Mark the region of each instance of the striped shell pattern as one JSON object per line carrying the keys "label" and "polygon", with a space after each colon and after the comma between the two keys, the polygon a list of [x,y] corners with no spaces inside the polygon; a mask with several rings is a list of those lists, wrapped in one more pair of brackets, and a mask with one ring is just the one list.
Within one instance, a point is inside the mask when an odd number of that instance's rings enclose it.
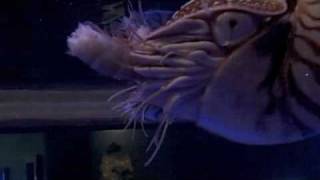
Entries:
{"label": "striped shell pattern", "polygon": [[[143,123],[146,119],[159,121],[160,125],[151,143],[157,147],[162,143],[166,131],[170,122],[190,121],[209,132],[240,143],[264,145],[295,142],[317,134],[320,129],[320,0],[192,0],[180,8],[165,25],[146,33],[134,32],[140,37],[133,41],[128,38],[118,37],[108,37],[113,43],[112,48],[116,44],[121,48],[121,52],[105,50],[119,61],[110,63],[111,59],[101,58],[93,62],[85,61],[95,69],[108,75],[112,69],[112,77],[127,79],[138,83],[136,85],[119,93],[119,96],[112,98],[120,103],[115,107],[129,117],[129,125],[139,121]],[[98,57],[107,57],[106,54]]]}

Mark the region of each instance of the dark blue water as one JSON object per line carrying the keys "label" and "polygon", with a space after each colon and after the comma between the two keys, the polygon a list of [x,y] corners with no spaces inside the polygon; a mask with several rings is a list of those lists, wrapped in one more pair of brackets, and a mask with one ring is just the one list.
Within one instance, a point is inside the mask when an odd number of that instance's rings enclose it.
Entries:
{"label": "dark blue water", "polygon": [[[75,1],[69,0],[14,0],[12,1],[5,1],[1,3],[0,10],[0,35],[1,39],[0,50],[0,86],[3,88],[17,87],[21,88],[26,87],[36,88],[58,86],[61,84],[72,84],[76,86],[80,84],[90,85],[104,85],[112,80],[100,76],[95,72],[75,58],[66,55],[66,38],[77,26],[78,22],[91,21],[99,24],[102,20],[102,5],[115,2],[108,0],[79,0]],[[150,1],[143,1],[144,8],[161,9],[175,9],[184,2],[182,0],[176,1],[165,0],[160,2]]]}
{"label": "dark blue water", "polygon": [[[75,1],[65,0],[10,0],[0,3],[0,88],[37,88],[84,87],[101,88],[125,82],[119,82],[101,76],[77,59],[66,55],[66,38],[76,27],[79,22],[84,21],[101,22],[102,16],[101,6],[106,3],[111,3],[115,1],[87,0],[79,0]],[[164,145],[154,162],[150,167],[138,169],[141,174],[137,173],[136,179],[161,180],[272,180],[320,180],[320,158],[318,150],[320,146],[320,138],[314,138],[306,141],[293,144],[274,146],[251,146],[236,144],[212,135],[191,126],[178,126],[170,129]],[[65,151],[55,151],[55,156],[47,158],[52,161],[54,167],[65,167],[65,170],[57,169],[52,173],[62,180],[63,174],[68,172],[68,168],[75,165],[74,161],[80,164],[82,172],[87,167],[91,167],[91,155],[87,154],[95,152],[88,147],[90,135],[82,138],[72,137],[66,135],[48,137],[53,149],[61,142],[64,147]],[[184,0],[174,0],[148,1],[143,1],[144,8],[173,10],[183,4]],[[145,143],[142,143],[143,139],[139,139],[133,143],[139,148],[134,153],[138,155],[138,165],[143,163],[143,158],[139,159],[143,155]],[[72,172],[75,178],[79,173],[78,180],[85,177],[73,167]],[[72,143],[78,144],[80,148],[87,147],[87,149],[77,152]],[[70,137],[70,142],[63,141],[66,137]],[[81,130],[72,135],[78,134],[83,135]],[[64,152],[68,152],[68,158],[64,157]],[[97,170],[95,173],[83,173],[88,175],[97,174]],[[84,158],[83,162],[76,158]]]}

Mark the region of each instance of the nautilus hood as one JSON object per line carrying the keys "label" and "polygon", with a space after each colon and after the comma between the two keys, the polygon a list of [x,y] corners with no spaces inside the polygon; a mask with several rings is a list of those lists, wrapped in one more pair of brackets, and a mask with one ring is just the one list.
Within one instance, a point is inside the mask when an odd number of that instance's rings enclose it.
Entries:
{"label": "nautilus hood", "polygon": [[[191,121],[211,133],[219,135],[233,141],[248,144],[271,144],[288,143],[304,139],[320,132],[320,0],[299,0],[295,1],[275,0],[266,1],[262,0],[191,0],[183,6],[169,19],[167,23],[152,31],[141,31],[145,25],[132,30],[130,20],[126,22],[126,35],[117,36],[99,32],[87,26],[86,33],[77,30],[69,39],[69,45],[72,55],[79,57],[98,71],[116,78],[124,78],[138,84],[118,93],[112,99],[118,102],[117,109],[129,118],[129,124],[143,123],[147,119],[157,120],[160,124],[152,143],[158,148],[170,123],[185,120]],[[89,45],[99,50],[90,52],[85,47]]]}

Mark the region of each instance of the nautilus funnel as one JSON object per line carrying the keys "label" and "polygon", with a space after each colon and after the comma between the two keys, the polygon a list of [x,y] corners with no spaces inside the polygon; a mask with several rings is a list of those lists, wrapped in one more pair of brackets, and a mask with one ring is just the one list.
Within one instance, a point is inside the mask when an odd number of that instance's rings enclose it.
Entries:
{"label": "nautilus funnel", "polygon": [[68,42],[71,55],[78,57],[88,64],[94,69],[106,75],[135,82],[138,84],[116,94],[111,100],[117,103],[116,109],[128,118],[128,125],[134,125],[150,120],[159,122],[159,127],[150,144],[156,146],[155,154],[163,140],[170,122],[189,121],[211,133],[239,143],[265,145],[295,142],[319,134],[320,128],[320,0],[190,0],[178,10],[164,23],[155,28],[151,28],[147,23],[138,23],[130,16],[125,18],[114,32],[118,33],[104,32],[97,27],[82,25],[69,37]]}

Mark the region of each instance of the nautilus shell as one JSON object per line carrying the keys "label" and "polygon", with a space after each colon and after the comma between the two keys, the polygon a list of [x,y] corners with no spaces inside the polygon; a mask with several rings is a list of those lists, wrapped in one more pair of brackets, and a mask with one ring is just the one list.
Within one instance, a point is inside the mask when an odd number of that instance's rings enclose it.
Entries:
{"label": "nautilus shell", "polygon": [[171,122],[189,121],[211,133],[239,143],[264,145],[295,142],[317,134],[320,130],[320,0],[192,0],[183,6],[164,24],[155,29],[151,29],[145,24],[137,25],[127,20],[126,32],[115,35],[99,30],[95,27],[87,25],[82,25],[68,39],[70,54],[78,57],[100,73],[116,78],[134,81],[136,85],[118,93],[112,99],[119,104],[115,107],[129,117],[129,124],[151,120],[159,122],[159,128],[151,143],[157,146],[162,143],[165,132]]}

